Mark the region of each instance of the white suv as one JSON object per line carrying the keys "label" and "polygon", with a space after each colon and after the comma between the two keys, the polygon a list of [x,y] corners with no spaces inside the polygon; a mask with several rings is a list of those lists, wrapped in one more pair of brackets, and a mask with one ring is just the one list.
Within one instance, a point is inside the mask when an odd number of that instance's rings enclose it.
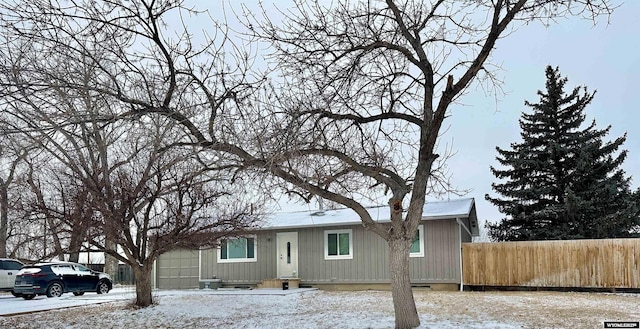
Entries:
{"label": "white suv", "polygon": [[13,293],[13,290],[15,281],[15,277],[24,264],[19,261],[14,259],[0,258],[0,291],[9,291]]}

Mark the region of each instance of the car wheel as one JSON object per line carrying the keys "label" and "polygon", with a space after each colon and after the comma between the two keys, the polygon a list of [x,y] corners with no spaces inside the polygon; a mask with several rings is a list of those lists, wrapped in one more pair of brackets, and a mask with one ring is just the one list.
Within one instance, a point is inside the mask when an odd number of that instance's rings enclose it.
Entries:
{"label": "car wheel", "polygon": [[53,282],[48,288],[46,292],[47,297],[60,297],[63,293],[63,288],[61,284],[57,282]]}
{"label": "car wheel", "polygon": [[85,292],[84,291],[80,291],[78,292],[74,292],[72,293],[76,296],[80,296],[84,295]]}
{"label": "car wheel", "polygon": [[16,292],[12,290],[11,293],[14,297],[22,297],[23,295],[19,293],[16,293]]}
{"label": "car wheel", "polygon": [[105,294],[109,292],[109,287],[108,283],[104,281],[100,281],[98,284],[97,291],[98,294]]}
{"label": "car wheel", "polygon": [[36,295],[34,294],[24,294],[26,295],[22,295],[22,298],[26,300],[30,300],[34,298],[35,298]]}

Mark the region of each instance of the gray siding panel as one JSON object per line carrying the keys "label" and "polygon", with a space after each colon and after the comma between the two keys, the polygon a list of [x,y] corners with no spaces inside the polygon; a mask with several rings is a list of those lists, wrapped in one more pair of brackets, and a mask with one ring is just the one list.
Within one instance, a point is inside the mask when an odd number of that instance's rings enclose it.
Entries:
{"label": "gray siding panel", "polygon": [[[335,227],[328,227],[305,229],[300,232],[301,239],[300,254],[300,276],[304,282],[330,283],[351,282],[376,282],[387,273],[386,267],[388,256],[382,252],[375,258],[371,258],[372,246],[383,240],[367,231],[361,226]],[[324,231],[335,229],[351,229],[353,235],[352,239],[353,247],[353,259],[324,260]],[[376,264],[384,264],[382,269]]]}
{"label": "gray siding panel", "polygon": [[[328,227],[304,229],[300,231],[300,276],[305,283],[386,283],[390,281],[389,264],[389,251],[386,242],[378,236],[360,226],[351,227]],[[459,231],[458,223],[450,220],[423,221],[425,236],[425,257],[410,257],[410,272],[413,283],[459,283],[460,277]],[[324,260],[324,231],[334,229],[353,229],[353,259],[347,260]]]}
{"label": "gray siding panel", "polygon": [[[419,268],[412,278],[424,282],[460,282],[460,261],[459,228],[457,223],[451,220],[426,221],[425,226],[426,249],[425,258],[418,261],[413,261],[411,265]],[[426,271],[422,270],[426,267]]]}
{"label": "gray siding panel", "polygon": [[217,249],[202,250],[202,265],[201,272],[202,278],[217,278],[222,279],[223,284],[255,284],[264,279],[274,278],[277,276],[276,261],[276,231],[266,231],[256,234],[256,262],[236,263],[217,263]]}
{"label": "gray siding panel", "polygon": [[425,257],[410,258],[410,269],[413,283],[450,283],[459,281],[459,255],[458,248],[459,244],[457,240],[458,234],[458,225],[453,220],[439,220],[435,221],[427,221],[423,222],[425,235]]}
{"label": "gray siding panel", "polygon": [[[361,226],[347,226],[322,227],[298,229],[298,273],[303,283],[311,284],[332,283],[388,283],[390,279],[388,246],[383,239]],[[224,284],[255,284],[264,279],[277,278],[277,248],[276,233],[281,232],[291,232],[296,230],[279,230],[261,231],[256,237],[257,261],[244,263],[217,263],[217,249],[202,250],[200,273],[193,274],[193,266],[198,264],[198,252],[169,253],[161,256],[158,262],[158,287],[197,286],[198,274],[203,280],[215,277],[222,279]],[[414,284],[442,283],[460,283],[460,229],[455,220],[430,220],[421,222],[424,226],[425,257],[410,257],[410,275]],[[335,229],[351,229],[353,233],[353,259],[343,260],[324,260],[324,231]],[[186,266],[192,270],[184,272],[176,268]],[[182,281],[178,280],[178,276],[187,276]],[[467,238],[465,231],[462,238]]]}
{"label": "gray siding panel", "polygon": [[471,243],[472,241],[472,237],[463,227],[462,229],[462,243]]}

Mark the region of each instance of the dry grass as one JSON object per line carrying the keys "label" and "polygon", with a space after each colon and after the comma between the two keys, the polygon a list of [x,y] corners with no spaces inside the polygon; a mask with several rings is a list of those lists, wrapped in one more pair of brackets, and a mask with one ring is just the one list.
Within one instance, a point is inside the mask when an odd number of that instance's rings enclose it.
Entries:
{"label": "dry grass", "polygon": [[516,322],[527,328],[603,328],[603,321],[640,321],[640,295],[632,294],[586,293],[558,292],[541,292],[468,292],[454,293],[438,292],[418,293],[414,294],[419,313],[431,313],[443,318],[460,320],[461,318],[492,320],[499,322]]}
{"label": "dry grass", "polygon": [[[108,328],[199,328],[210,327],[289,328],[281,323],[268,322],[275,318],[273,309],[280,307],[289,307],[290,312],[283,316],[288,318],[292,326],[302,323],[305,327],[330,328],[342,319],[352,319],[347,328],[360,328],[356,319],[368,321],[366,327],[384,328],[388,324],[372,325],[376,320],[392,317],[393,311],[390,291],[343,292],[333,291],[317,291],[297,295],[266,297],[257,296],[245,299],[232,296],[210,295],[185,295],[178,298],[163,298],[153,311],[132,309],[128,302],[118,302],[0,318],[0,328],[89,328],[93,327]],[[506,327],[537,328],[603,328],[603,321],[640,321],[640,294],[581,293],[561,292],[444,292],[417,290],[413,294],[425,328],[436,327],[444,323],[450,328],[461,327],[491,328],[493,323]],[[232,301],[238,308],[252,312],[221,313],[216,316],[198,312],[198,307],[204,305],[217,309]],[[188,308],[186,313],[174,313],[170,308]]]}

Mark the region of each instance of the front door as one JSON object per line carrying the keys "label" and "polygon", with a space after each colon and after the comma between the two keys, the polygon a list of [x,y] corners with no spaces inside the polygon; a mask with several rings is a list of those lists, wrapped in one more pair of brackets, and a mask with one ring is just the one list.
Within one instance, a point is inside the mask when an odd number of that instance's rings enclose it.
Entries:
{"label": "front door", "polygon": [[278,247],[277,262],[278,260],[277,274],[279,278],[298,278],[298,236],[297,232],[285,232],[283,233],[277,233],[277,243]]}

